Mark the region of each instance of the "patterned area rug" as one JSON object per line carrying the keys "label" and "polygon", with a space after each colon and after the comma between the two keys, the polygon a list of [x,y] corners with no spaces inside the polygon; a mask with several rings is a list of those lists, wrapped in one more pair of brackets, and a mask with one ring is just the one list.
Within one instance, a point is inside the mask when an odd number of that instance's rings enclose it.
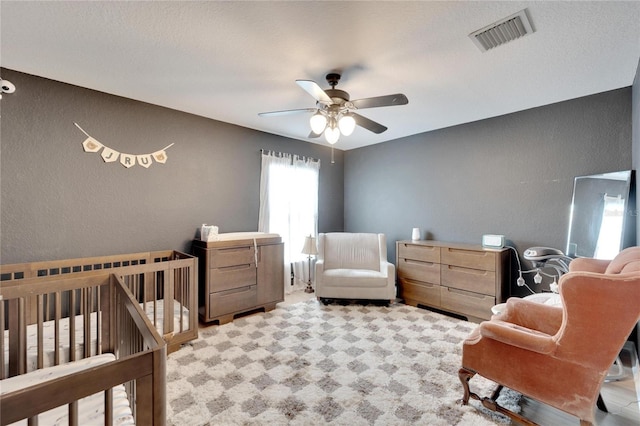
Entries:
{"label": "patterned area rug", "polygon": [[[461,342],[477,325],[403,304],[394,304],[389,307],[370,305],[321,305],[315,299],[236,319],[228,325],[201,327],[198,339],[169,356],[167,368],[168,423],[174,425],[430,425],[491,425],[509,423],[504,417],[486,411],[473,401],[469,407],[455,403],[462,395],[462,387],[456,374],[460,366]],[[488,396],[494,384],[476,375],[472,380],[472,389]],[[506,405],[518,404],[516,399]]]}

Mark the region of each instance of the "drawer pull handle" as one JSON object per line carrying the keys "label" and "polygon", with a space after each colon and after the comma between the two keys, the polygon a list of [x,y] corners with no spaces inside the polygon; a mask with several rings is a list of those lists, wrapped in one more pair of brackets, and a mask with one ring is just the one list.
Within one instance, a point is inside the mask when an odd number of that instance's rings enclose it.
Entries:
{"label": "drawer pull handle", "polygon": [[486,295],[470,292],[465,291],[452,288],[447,288],[447,291],[453,293],[459,294],[464,296],[471,297],[479,299],[485,299],[489,296]]}
{"label": "drawer pull handle", "polygon": [[240,247],[222,248],[218,249],[218,251],[227,253],[232,252],[251,251],[251,247],[247,246],[242,246],[244,247]]}
{"label": "drawer pull handle", "polygon": [[235,265],[217,268],[223,271],[238,270],[247,269],[251,267],[251,264],[243,264],[239,265]]}
{"label": "drawer pull handle", "polygon": [[487,275],[487,271],[478,270],[472,269],[453,266],[449,265],[448,268],[450,270],[472,275],[480,275],[484,276]]}
{"label": "drawer pull handle", "polygon": [[413,264],[424,265],[433,266],[434,264],[433,262],[417,261],[418,260],[408,259],[404,258],[403,261],[408,264]]}
{"label": "drawer pull handle", "polygon": [[490,253],[479,251],[471,251],[467,250],[459,249],[448,248],[447,250],[451,253],[458,253],[469,256],[474,256],[485,257],[487,256],[492,254]]}
{"label": "drawer pull handle", "polygon": [[422,281],[418,281],[413,279],[408,278],[404,278],[402,279],[408,283],[411,283],[417,285],[425,287],[434,288],[438,285]]}
{"label": "drawer pull handle", "polygon": [[251,286],[243,286],[245,287],[240,287],[232,289],[222,291],[213,293],[215,296],[220,297],[232,295],[238,293],[246,292],[251,291]]}

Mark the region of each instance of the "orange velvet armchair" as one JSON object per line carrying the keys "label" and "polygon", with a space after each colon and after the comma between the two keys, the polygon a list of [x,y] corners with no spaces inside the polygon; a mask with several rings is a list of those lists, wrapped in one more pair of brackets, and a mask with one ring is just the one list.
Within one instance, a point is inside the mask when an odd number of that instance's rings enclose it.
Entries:
{"label": "orange velvet armchair", "polygon": [[593,425],[594,413],[602,383],[626,340],[640,319],[640,247],[632,247],[621,251],[613,261],[577,259],[570,263],[570,272],[561,277],[558,287],[563,306],[551,306],[516,298],[508,299],[504,312],[480,324],[463,343],[462,364],[458,374],[464,389],[463,404],[467,404],[470,397],[479,400],[487,408],[498,411],[526,424],[535,424],[495,403],[496,392],[490,397],[483,398],[470,391],[469,380],[477,374],[529,397],[578,417],[581,425]]}

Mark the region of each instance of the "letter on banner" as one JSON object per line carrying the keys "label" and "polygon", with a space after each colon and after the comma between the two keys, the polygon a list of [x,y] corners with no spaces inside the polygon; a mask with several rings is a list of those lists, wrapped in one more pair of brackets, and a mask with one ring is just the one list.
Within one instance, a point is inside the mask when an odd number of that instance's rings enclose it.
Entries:
{"label": "letter on banner", "polygon": [[89,137],[82,143],[85,152],[98,152],[103,146],[101,143],[91,137]]}
{"label": "letter on banner", "polygon": [[105,163],[106,162],[112,162],[117,161],[120,154],[120,153],[106,146],[105,146],[103,151],[102,151],[101,155]]}
{"label": "letter on banner", "polygon": [[150,154],[146,154],[142,155],[137,155],[137,160],[138,164],[139,164],[145,168],[149,168],[152,163],[152,158]]}
{"label": "letter on banner", "polygon": [[120,161],[123,166],[127,168],[129,168],[135,165],[136,160],[136,156],[134,155],[129,154],[121,153],[120,157]]}
{"label": "letter on banner", "polygon": [[152,154],[153,157],[158,163],[165,164],[167,160],[166,152],[163,150],[159,150],[161,151],[157,151]]}

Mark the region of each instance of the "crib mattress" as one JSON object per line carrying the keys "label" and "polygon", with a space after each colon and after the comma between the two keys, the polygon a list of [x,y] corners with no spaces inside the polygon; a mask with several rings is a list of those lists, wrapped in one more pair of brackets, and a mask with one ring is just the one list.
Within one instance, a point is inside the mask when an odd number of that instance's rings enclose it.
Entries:
{"label": "crib mattress", "polygon": [[[116,360],[114,354],[103,354],[72,362],[34,371],[0,381],[0,395],[20,390],[49,380],[72,375],[81,371]],[[78,424],[84,425],[95,424],[102,424],[104,420],[104,393],[100,392],[78,400]],[[124,386],[119,385],[113,388],[113,424],[122,426],[135,424]],[[64,405],[38,415],[39,425],[68,425],[68,406]],[[28,420],[22,420],[11,425],[26,425]]]}
{"label": "crib mattress", "polygon": [[[43,323],[43,367],[50,367],[55,365],[55,321],[48,321]],[[37,369],[37,326],[34,324],[27,326],[27,350],[26,371],[29,372]],[[164,336],[164,303],[160,298],[156,303],[148,302],[141,304],[151,322],[155,325],[160,334]],[[62,318],[59,323],[61,336],[59,344],[61,363],[70,362],[69,339],[69,318]],[[84,318],[81,314],[75,317],[75,330],[76,348],[75,359],[80,359],[84,357],[85,338],[84,333]],[[189,311],[185,306],[181,307],[179,302],[174,300],[173,316],[174,320],[174,334],[180,332],[180,314],[182,311],[183,332],[196,325],[189,323]],[[94,312],[90,316],[91,327],[90,344],[90,356],[96,355],[97,330],[96,319],[98,313]],[[5,363],[5,374],[8,374],[8,356],[9,340],[8,331],[4,331]]]}

